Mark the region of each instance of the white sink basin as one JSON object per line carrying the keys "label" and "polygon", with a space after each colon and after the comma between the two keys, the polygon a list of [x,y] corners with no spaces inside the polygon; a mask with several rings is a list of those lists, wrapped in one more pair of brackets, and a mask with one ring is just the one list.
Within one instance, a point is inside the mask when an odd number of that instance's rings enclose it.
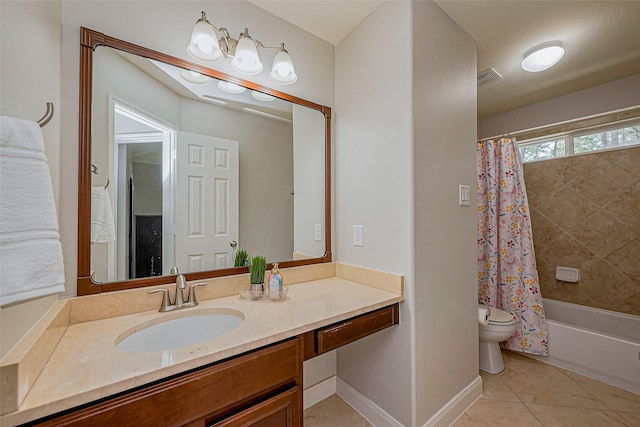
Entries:
{"label": "white sink basin", "polygon": [[239,311],[228,309],[206,309],[168,315],[173,317],[164,319],[160,317],[160,324],[157,319],[137,325],[121,334],[116,340],[116,347],[121,350],[135,352],[149,352],[173,349],[189,346],[218,337],[230,331],[240,325],[244,320],[244,314]]}

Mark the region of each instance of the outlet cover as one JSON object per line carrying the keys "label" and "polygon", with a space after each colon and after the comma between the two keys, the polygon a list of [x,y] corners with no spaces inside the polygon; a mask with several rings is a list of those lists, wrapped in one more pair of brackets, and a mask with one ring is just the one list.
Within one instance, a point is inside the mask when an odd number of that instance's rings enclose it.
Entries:
{"label": "outlet cover", "polygon": [[322,228],[321,224],[315,224],[314,229],[314,240],[318,242],[322,241]]}

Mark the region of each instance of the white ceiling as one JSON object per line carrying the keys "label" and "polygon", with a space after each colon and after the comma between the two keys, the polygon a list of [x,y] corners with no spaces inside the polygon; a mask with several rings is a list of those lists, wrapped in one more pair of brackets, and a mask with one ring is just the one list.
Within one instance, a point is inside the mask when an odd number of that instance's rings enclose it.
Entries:
{"label": "white ceiling", "polygon": [[331,43],[336,45],[359,23],[381,4],[383,0],[247,0],[257,6]]}
{"label": "white ceiling", "polygon": [[[509,110],[635,74],[640,73],[640,1],[560,1],[524,0],[499,1],[477,0],[434,0],[438,5],[475,39],[478,45],[478,72],[493,67],[503,76],[503,80],[492,82],[478,89],[478,115],[482,117]],[[338,43],[360,22],[380,5],[382,1],[354,0],[249,0],[254,4],[334,44]],[[535,45],[552,40],[561,40],[566,50],[564,58],[553,68],[539,73],[528,73],[520,69],[522,54]]]}

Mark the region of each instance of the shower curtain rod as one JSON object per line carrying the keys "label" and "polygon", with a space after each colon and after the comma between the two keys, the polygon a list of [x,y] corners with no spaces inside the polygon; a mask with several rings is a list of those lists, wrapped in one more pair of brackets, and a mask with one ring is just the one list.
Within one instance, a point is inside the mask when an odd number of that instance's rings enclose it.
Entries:
{"label": "shower curtain rod", "polygon": [[640,117],[640,105],[631,107],[610,112],[591,116],[584,118],[569,120],[562,122],[502,134],[477,140],[478,143],[494,139],[509,137],[516,137],[517,139],[524,140],[539,138],[556,134],[567,133],[575,130],[588,128],[624,120],[636,118]]}

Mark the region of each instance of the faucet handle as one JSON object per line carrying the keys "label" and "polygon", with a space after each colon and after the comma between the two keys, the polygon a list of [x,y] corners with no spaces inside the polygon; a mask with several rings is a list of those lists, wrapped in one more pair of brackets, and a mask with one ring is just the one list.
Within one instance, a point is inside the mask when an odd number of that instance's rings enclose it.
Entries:
{"label": "faucet handle", "polygon": [[194,306],[198,305],[198,303],[195,292],[195,288],[198,287],[208,285],[208,283],[203,282],[201,283],[197,283],[190,286],[188,296],[187,303],[191,303]]}
{"label": "faucet handle", "polygon": [[159,311],[162,312],[170,311],[171,302],[170,301],[169,290],[165,288],[160,289],[151,290],[147,291],[148,294],[152,294],[161,292],[163,293],[163,297],[161,305]]}

